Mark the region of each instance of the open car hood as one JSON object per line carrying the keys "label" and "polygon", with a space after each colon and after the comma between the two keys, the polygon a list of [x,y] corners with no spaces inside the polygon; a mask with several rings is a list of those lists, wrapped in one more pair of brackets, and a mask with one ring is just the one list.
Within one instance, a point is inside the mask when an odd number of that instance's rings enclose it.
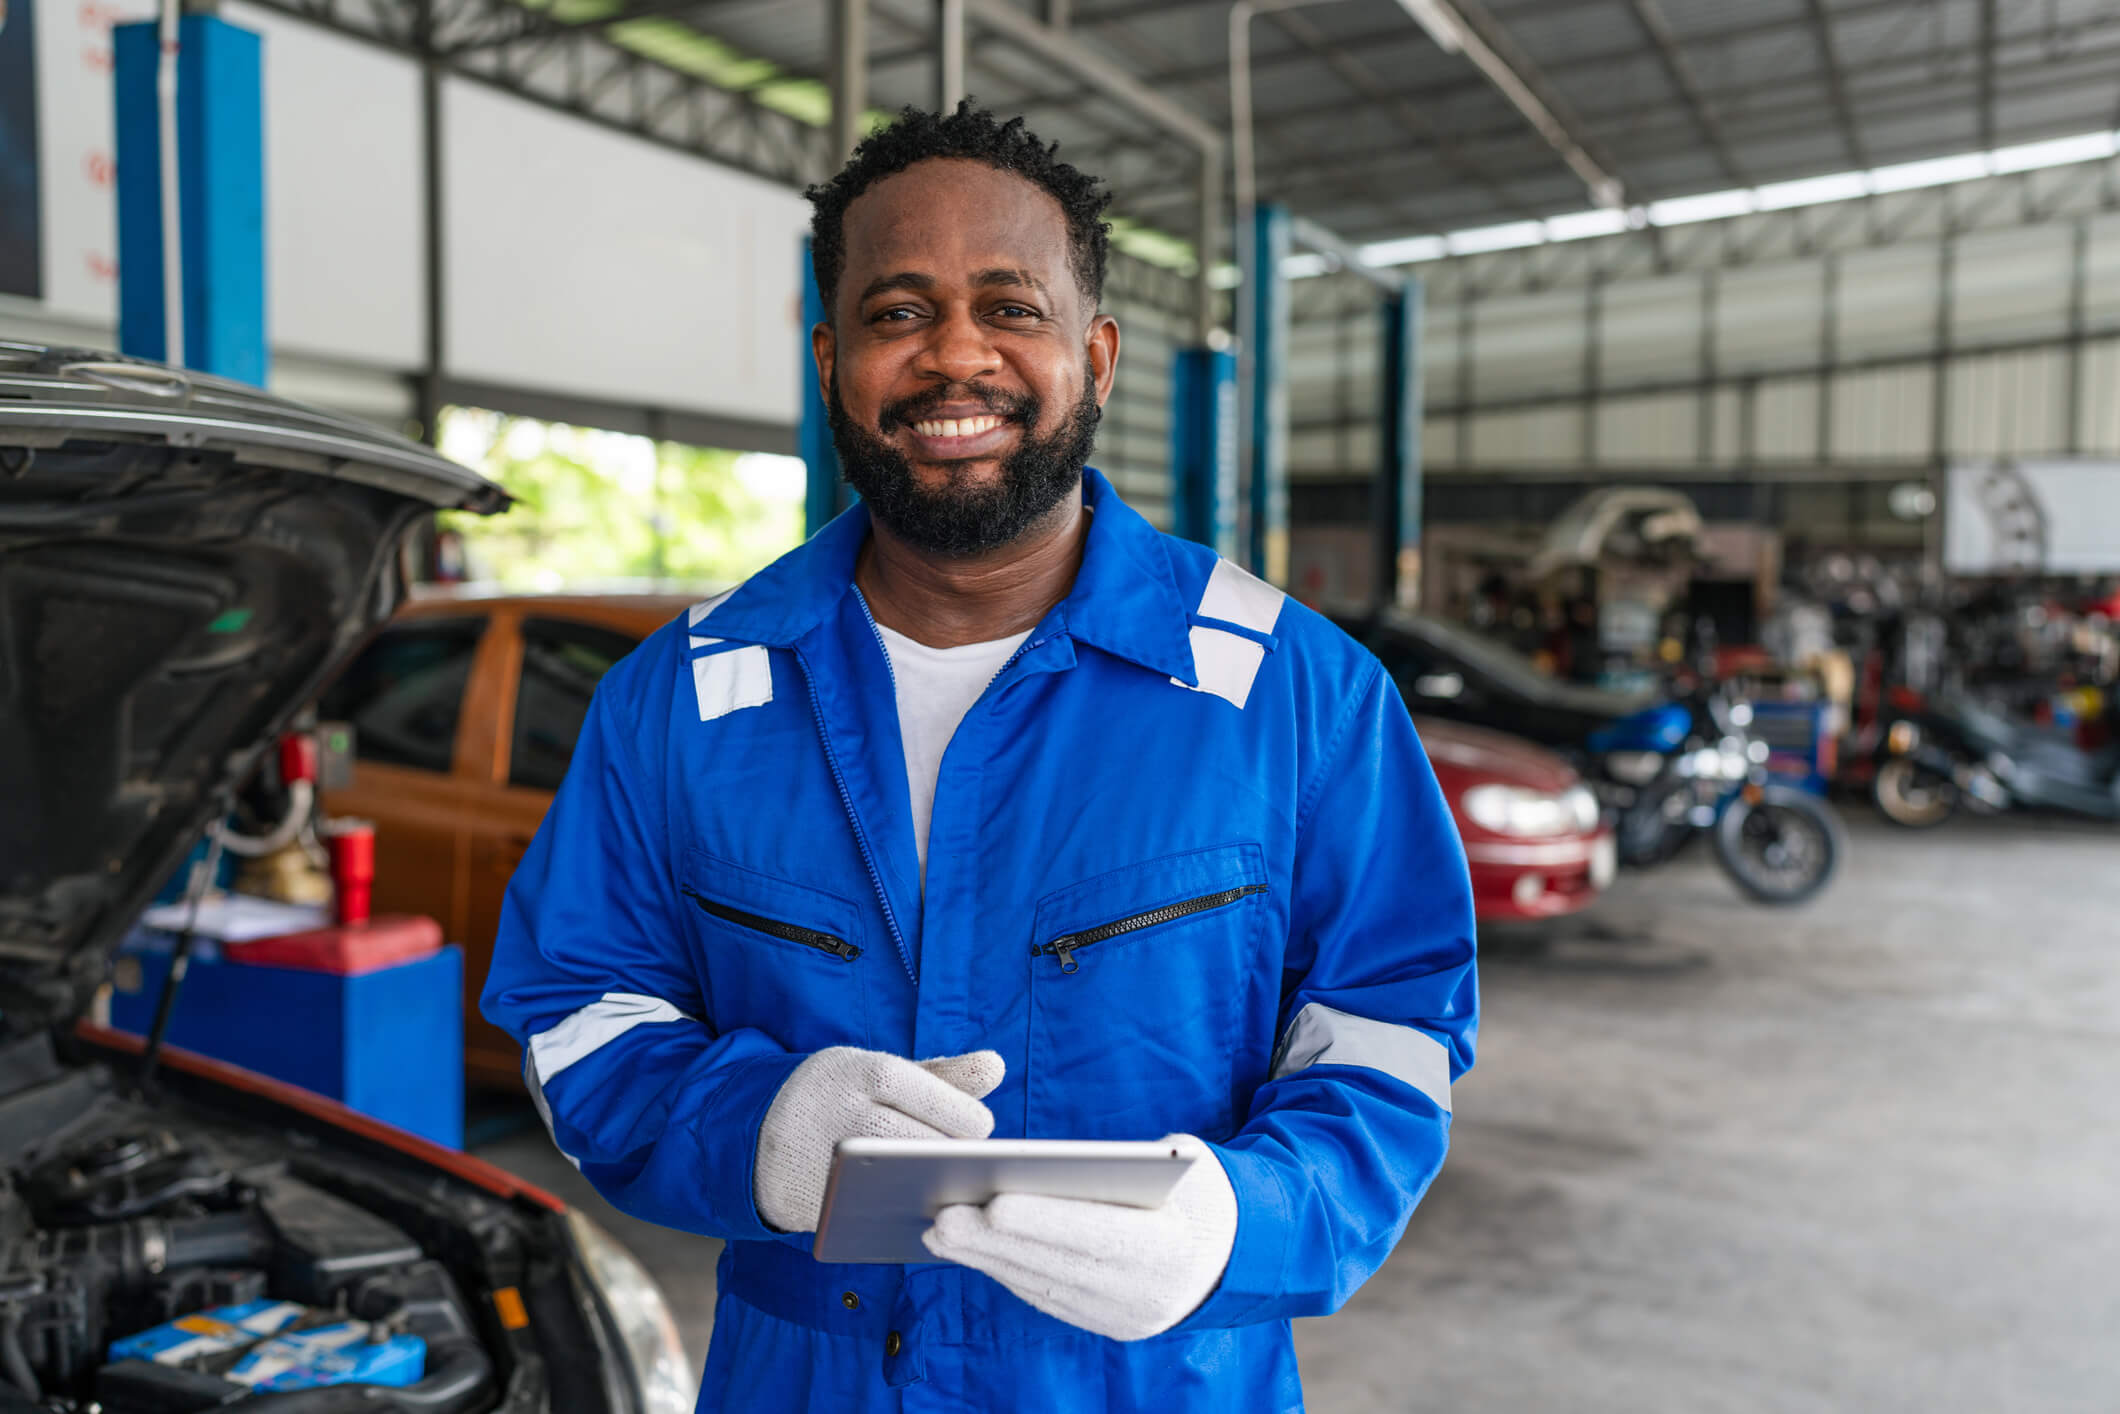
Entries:
{"label": "open car hood", "polygon": [[402,597],[397,551],[410,527],[439,508],[500,511],[509,500],[497,486],[413,442],[234,383],[92,351],[0,342],[0,1009],[12,1022],[65,1020],[84,1009],[116,944],[302,703]]}
{"label": "open car hood", "polygon": [[1573,503],[1554,520],[1526,572],[1534,582],[1567,567],[1598,564],[1608,553],[1635,560],[1662,561],[1693,550],[1702,531],[1702,520],[1692,500],[1678,491],[1663,487],[1622,485],[1599,488]]}

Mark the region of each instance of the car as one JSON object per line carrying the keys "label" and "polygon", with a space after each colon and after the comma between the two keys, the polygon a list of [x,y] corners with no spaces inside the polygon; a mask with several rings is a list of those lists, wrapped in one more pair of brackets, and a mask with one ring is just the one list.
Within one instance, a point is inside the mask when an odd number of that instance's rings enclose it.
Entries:
{"label": "car", "polygon": [[1379,616],[1334,618],[1337,623],[1381,659],[1414,714],[1496,729],[1541,745],[1571,747],[1582,744],[1592,733],[1652,703],[1656,695],[1628,695],[1561,681],[1543,672],[1517,652],[1474,631],[1425,615],[1390,609]]}
{"label": "car", "polygon": [[0,342],[0,1228],[0,1411],[269,1409],[280,1414],[598,1411],[602,1414],[682,1414],[697,1391],[664,1295],[632,1256],[579,1211],[493,1167],[273,1080],[97,1027],[86,1020],[131,924],[328,677],[401,602],[398,547],[407,531],[442,507],[493,512],[507,502],[498,487],[412,443],[227,382],[99,352]]}
{"label": "car", "polygon": [[1556,754],[1506,734],[1439,719],[1416,716],[1415,726],[1457,823],[1471,875],[1477,916],[1483,921],[1544,920],[1576,912],[1590,905],[1611,882],[1617,868],[1613,832],[1601,823],[1598,800],[1570,766]]}
{"label": "car", "polygon": [[510,597],[473,592],[415,599],[404,606],[320,697],[319,718],[352,725],[351,782],[320,797],[326,815],[374,821],[376,865],[373,905],[378,912],[432,916],[464,950],[464,1048],[467,1083],[489,1089],[520,1088],[521,1052],[514,1040],[485,1020],[477,1005],[490,965],[505,889],[559,787],[595,687],[609,667],[697,598],[663,595]]}

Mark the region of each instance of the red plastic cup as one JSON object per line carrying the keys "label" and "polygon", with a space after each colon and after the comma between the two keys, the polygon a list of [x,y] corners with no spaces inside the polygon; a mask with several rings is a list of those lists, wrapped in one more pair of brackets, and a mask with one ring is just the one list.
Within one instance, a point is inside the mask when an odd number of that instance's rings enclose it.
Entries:
{"label": "red plastic cup", "polygon": [[335,890],[335,921],[340,925],[362,924],[369,920],[375,867],[373,822],[341,817],[327,823],[324,830]]}

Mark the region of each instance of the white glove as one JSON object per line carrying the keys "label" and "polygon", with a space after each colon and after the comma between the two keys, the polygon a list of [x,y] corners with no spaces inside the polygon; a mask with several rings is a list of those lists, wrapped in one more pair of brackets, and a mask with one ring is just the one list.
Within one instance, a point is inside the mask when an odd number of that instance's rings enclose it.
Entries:
{"label": "white glove", "polygon": [[817,1228],[834,1151],[841,1140],[854,1137],[915,1139],[988,1137],[995,1123],[991,1112],[979,1100],[999,1084],[1006,1070],[1002,1057],[991,1049],[916,1063],[884,1052],[835,1046],[812,1054],[794,1069],[771,1104],[761,1124],[753,1172],[753,1192],[758,1211],[768,1225],[782,1232],[810,1232]]}
{"label": "white glove", "polygon": [[1034,1308],[1077,1327],[1120,1341],[1142,1340],[1169,1330],[1197,1310],[1219,1283],[1234,1245],[1239,1210],[1233,1190],[1213,1150],[1192,1135],[1171,1135],[1163,1141],[1199,1156],[1160,1208],[1143,1209],[1108,1203],[1006,1193],[981,1206],[956,1205],[943,1208],[922,1239],[933,1256],[984,1272]]}

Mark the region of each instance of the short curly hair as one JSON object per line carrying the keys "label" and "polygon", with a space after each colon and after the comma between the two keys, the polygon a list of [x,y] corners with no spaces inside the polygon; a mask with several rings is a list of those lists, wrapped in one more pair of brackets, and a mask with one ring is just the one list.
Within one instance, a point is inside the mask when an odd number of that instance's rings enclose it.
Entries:
{"label": "short curly hair", "polygon": [[967,97],[948,115],[907,107],[890,124],[862,140],[841,172],[804,192],[812,207],[812,264],[829,323],[834,309],[837,285],[845,264],[844,218],[851,203],[881,180],[928,159],[969,159],[1025,178],[1056,199],[1067,220],[1072,271],[1092,311],[1099,306],[1108,263],[1110,227],[1101,217],[1112,197],[1099,180],[1056,158],[1058,143],[1047,145],[1025,128],[1022,117],[1001,121]]}

